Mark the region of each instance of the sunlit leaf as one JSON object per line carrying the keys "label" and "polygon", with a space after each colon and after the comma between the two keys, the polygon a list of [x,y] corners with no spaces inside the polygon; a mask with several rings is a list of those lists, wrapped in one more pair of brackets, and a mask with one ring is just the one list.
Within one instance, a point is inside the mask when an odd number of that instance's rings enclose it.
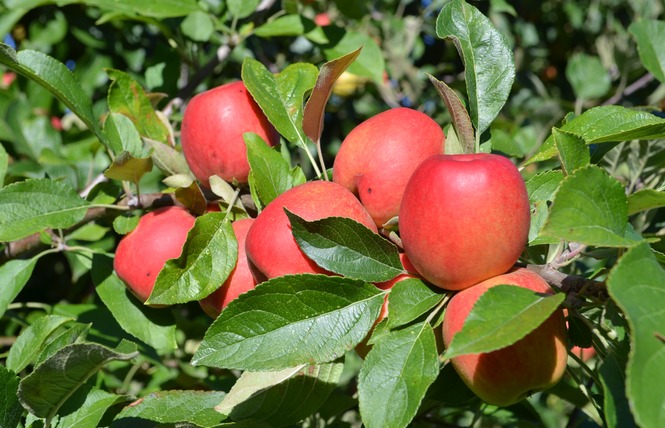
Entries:
{"label": "sunlit leaf", "polygon": [[88,207],[88,202],[82,198],[70,187],[64,183],[47,179],[33,179],[12,184],[0,189],[0,204],[3,208],[0,212],[0,241],[11,241],[19,239],[48,228],[67,228],[82,220]]}
{"label": "sunlit leaf", "polygon": [[383,302],[383,293],[373,285],[347,278],[308,274],[277,277],[261,284],[231,302],[210,327],[192,360],[192,364],[257,371],[278,370],[303,364],[315,364],[333,361],[351,349],[366,336],[377,317]]}
{"label": "sunlit leaf", "polygon": [[515,75],[515,70],[513,54],[505,39],[493,25],[489,19],[473,6],[462,0],[454,0],[443,6],[436,22],[436,32],[438,37],[451,39],[455,45],[464,62],[465,70],[465,79],[470,107],[471,120],[475,126],[478,134],[483,133],[490,125],[505,103],[511,90]]}
{"label": "sunlit leaf", "polygon": [[665,425],[665,414],[662,410],[662,405],[665,401],[665,390],[661,387],[665,382],[665,314],[661,303],[665,300],[665,270],[658,262],[647,243],[643,243],[626,252],[611,272],[607,281],[609,294],[626,315],[630,329],[631,350],[626,370],[626,391],[638,426],[658,426]]}
{"label": "sunlit leaf", "polygon": [[454,337],[443,355],[448,359],[461,355],[491,352],[511,345],[523,338],[547,320],[552,313],[559,308],[565,297],[563,293],[545,296],[525,288],[509,285],[499,285],[490,288],[480,296],[467,317],[463,327]]}

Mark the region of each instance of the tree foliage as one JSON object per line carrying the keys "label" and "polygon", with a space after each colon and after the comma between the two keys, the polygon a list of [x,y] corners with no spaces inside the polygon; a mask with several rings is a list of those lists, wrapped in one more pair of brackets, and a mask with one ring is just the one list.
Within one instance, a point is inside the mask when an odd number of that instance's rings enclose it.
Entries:
{"label": "tree foliage", "polygon": [[[469,3],[463,0],[301,1],[143,0],[139,2],[6,0],[0,8],[0,199],[0,427],[197,426],[406,427],[532,424],[539,426],[665,427],[665,240],[665,69],[665,11],[661,2],[495,0]],[[399,238],[393,223],[383,230],[386,240],[351,219],[333,218],[311,222],[287,211],[295,240],[310,259],[336,276],[305,274],[272,278],[234,300],[214,322],[196,304],[229,275],[238,256],[229,220],[253,216],[283,192],[308,180],[325,179],[342,139],[363,120],[398,105],[423,110],[446,130],[446,153],[493,152],[512,158],[526,181],[532,212],[529,242],[518,264],[542,275],[557,293],[549,298],[499,287],[473,307],[476,315],[500,321],[473,324],[474,334],[460,335],[451,351],[442,350],[437,335],[450,293],[413,278],[387,292],[371,285],[405,274],[398,259]],[[184,109],[195,94],[240,78],[282,138],[280,148],[268,149],[256,135],[245,135],[251,169],[248,186],[211,179],[209,189],[198,184],[182,156],[179,131]],[[474,396],[451,368],[448,356],[502,349],[520,340],[561,305],[567,310],[569,353],[567,373],[559,384],[504,409],[489,405]],[[168,261],[148,302],[166,307],[143,306],[125,287],[112,268],[117,242],[134,228],[140,216],[158,206],[182,204],[198,217],[179,258]],[[374,325],[386,295],[395,314]],[[372,348],[363,360],[353,349],[366,338]],[[203,214],[211,202],[223,212]]]}

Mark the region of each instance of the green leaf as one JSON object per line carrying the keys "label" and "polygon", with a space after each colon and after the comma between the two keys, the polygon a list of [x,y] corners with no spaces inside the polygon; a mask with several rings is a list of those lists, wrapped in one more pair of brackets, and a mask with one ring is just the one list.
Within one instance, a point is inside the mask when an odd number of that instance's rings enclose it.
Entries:
{"label": "green leaf", "polygon": [[129,400],[127,397],[109,393],[105,391],[86,385],[75,392],[63,405],[59,413],[60,417],[56,426],[64,428],[74,427],[79,428],[97,428],[106,411],[112,406],[118,403]]}
{"label": "green leaf", "polygon": [[639,56],[645,68],[655,76],[661,83],[665,83],[665,21],[647,20],[642,19],[631,23],[628,30],[636,40]]}
{"label": "green leaf", "polygon": [[113,228],[115,232],[121,235],[125,235],[131,232],[137,226],[140,219],[140,215],[125,216],[121,216],[116,217],[113,221]]}
{"label": "green leaf", "polygon": [[546,295],[540,294],[528,289],[511,285],[499,285],[490,288],[482,294],[474,305],[465,322],[463,327],[454,337],[444,354],[445,358],[450,359],[456,356],[469,354],[486,353],[507,347],[522,339],[548,319],[550,315],[558,309],[565,298],[565,294]]}
{"label": "green leaf", "polygon": [[[606,105],[592,108],[562,125],[559,130],[576,135],[583,139],[587,145],[611,142],[618,142],[636,139],[651,140],[665,137],[665,119],[644,111],[636,110],[616,105]],[[550,136],[541,146],[536,154],[529,159],[526,164],[547,160],[557,155],[557,150],[553,136]]]}
{"label": "green leaf", "polygon": [[435,380],[439,372],[439,364],[435,339],[430,323],[424,322],[390,333],[374,344],[367,356],[358,376],[358,387],[359,407],[363,422],[369,428],[399,428],[408,426],[415,415],[429,387]]}
{"label": "green leaf", "polygon": [[0,145],[0,187],[1,189],[4,185],[5,179],[9,161],[9,157],[3,145],[1,143]]}
{"label": "green leaf", "polygon": [[137,420],[147,420],[157,422],[161,424],[187,423],[202,427],[210,427],[215,426],[225,419],[223,415],[213,409],[225,397],[225,391],[171,390],[155,392],[143,397],[138,401],[126,407],[116,416],[112,425],[114,428],[133,427],[137,425]]}
{"label": "green leaf", "polygon": [[76,77],[64,64],[45,54],[34,50],[23,50],[17,53],[8,45],[0,42],[0,63],[38,83],[45,88],[68,107],[74,114],[80,118],[102,143],[108,146],[108,141],[93,113],[91,98],[84,90]]}
{"label": "green leaf", "polygon": [[63,347],[73,343],[82,342],[86,337],[91,328],[92,323],[86,324],[76,322],[72,322],[67,324],[67,329],[61,333],[54,336],[43,348],[34,362],[35,365],[39,364],[50,357]]}
{"label": "green leaf", "polygon": [[113,162],[104,173],[105,176],[111,179],[125,181],[129,181],[133,183],[138,183],[143,175],[151,171],[153,164],[151,158],[135,158],[128,152],[121,152],[113,161]]}
{"label": "green leaf", "polygon": [[556,191],[564,177],[563,171],[553,170],[548,171],[545,171],[538,174],[526,181],[526,187],[529,195],[529,199],[532,203],[538,201],[552,201]]}
{"label": "green leaf", "polygon": [[626,366],[628,359],[630,348],[629,340],[626,336],[617,345],[608,347],[608,353],[603,359],[598,369],[598,373],[603,387],[603,408],[608,428],[619,428],[629,426],[636,426],[630,407],[629,401],[626,396]]}
{"label": "green leaf", "polygon": [[110,229],[95,223],[88,223],[66,235],[65,239],[72,240],[77,240],[82,241],[95,242],[101,240],[106,234]]}
{"label": "green leaf", "polygon": [[442,7],[436,23],[436,33],[439,38],[450,38],[455,45],[464,62],[465,70],[465,78],[470,108],[471,119],[476,128],[478,135],[483,133],[490,125],[505,103],[511,90],[515,75],[515,69],[512,51],[503,37],[493,25],[489,19],[473,6],[461,0],[453,0]]}
{"label": "green leaf", "polygon": [[573,134],[563,132],[557,128],[553,128],[552,133],[558,153],[564,172],[568,175],[577,169],[586,166],[590,164],[590,155],[588,147],[585,144],[584,140]]}
{"label": "green leaf", "polygon": [[370,78],[377,84],[383,84],[383,76],[385,69],[385,62],[383,53],[380,47],[370,35],[352,31],[345,31],[341,29],[330,26],[324,29],[325,34],[329,36],[328,40],[336,40],[335,44],[330,44],[323,46],[323,52],[326,60],[331,61],[362,48],[361,53],[348,68],[349,72],[358,76]]}
{"label": "green leaf", "polygon": [[7,368],[17,373],[21,371],[34,362],[45,345],[50,336],[64,324],[73,320],[72,318],[54,315],[47,315],[37,319],[35,322],[23,330],[10,349],[7,356],[6,365]]}
{"label": "green leaf", "polygon": [[19,383],[19,377],[2,365],[0,365],[0,427],[14,428],[17,427],[21,419],[24,410],[21,405],[18,399],[17,394]]}
{"label": "green leaf", "polygon": [[98,295],[123,330],[147,344],[158,350],[171,350],[177,348],[175,319],[171,312],[143,305],[131,295],[124,284],[113,271],[113,261],[109,256],[94,254],[92,264],[91,275]]}
{"label": "green leaf", "polygon": [[208,207],[208,202],[198,184],[192,181],[185,187],[176,188],[175,195],[177,201],[184,205],[187,210],[197,216],[203,215],[206,211]]}
{"label": "green leaf", "polygon": [[661,207],[665,206],[665,192],[652,189],[643,189],[633,193],[628,196],[628,215],[632,215],[642,211]]}
{"label": "green leaf", "polygon": [[279,133],[289,141],[298,144],[304,148],[306,137],[302,128],[304,95],[314,87],[318,71],[314,65],[305,63],[292,64],[276,75],[272,74],[261,62],[248,57],[243,61],[242,70],[242,79],[250,93]]}
{"label": "green leaf", "polygon": [[343,217],[331,217],[309,222],[285,209],[286,214],[289,219],[293,235],[301,250],[320,267],[338,274],[371,282],[378,282],[387,281],[405,272],[401,263],[397,247],[393,244],[368,228],[352,219]]}
{"label": "green leaf", "polygon": [[461,151],[458,153],[453,153],[446,151],[447,154],[457,154],[462,153],[469,154],[475,152],[475,136],[473,126],[470,118],[465,106],[455,92],[448,85],[429,74],[426,74],[429,79],[445,103],[450,115],[452,119],[452,125],[459,140]]}
{"label": "green leaf", "polygon": [[269,38],[274,37],[297,36],[302,35],[315,29],[316,25],[312,20],[297,14],[289,14],[269,21],[255,29],[254,34],[259,37]]}
{"label": "green leaf", "polygon": [[136,356],[139,352],[121,353],[97,344],[89,343],[81,343],[69,345],[61,349],[48,359],[36,367],[32,373],[22,379],[19,386],[18,396],[23,406],[36,416],[42,418],[50,418],[54,416],[66,400],[91,376],[109,362],[114,360],[125,361],[130,360]]}
{"label": "green leaf", "polygon": [[257,191],[260,202],[265,206],[282,193],[287,190],[298,185],[306,182],[306,178],[301,168],[297,166],[292,168],[289,162],[276,150],[267,145],[260,136],[254,133],[245,133],[243,137],[247,148],[247,156],[250,167],[249,181],[251,187]]}
{"label": "green leaf", "polygon": [[549,213],[547,202],[543,200],[533,202],[533,208],[531,217],[530,228],[528,236],[528,242],[530,246],[533,246],[543,244],[554,244],[559,243],[559,239],[545,236],[542,235],[542,231],[543,227],[546,223]]}
{"label": "green leaf", "polygon": [[173,304],[199,300],[214,292],[228,277],[237,264],[238,246],[230,221],[225,218],[225,213],[219,212],[211,212],[197,218],[194,226],[189,232],[180,258],[168,260],[158,275],[154,288],[145,304]]}
{"label": "green leaf", "polygon": [[261,0],[227,0],[226,4],[229,11],[231,15],[237,18],[246,18],[254,12],[260,1]]}
{"label": "green leaf", "polygon": [[143,138],[144,143],[152,150],[151,157],[154,163],[165,175],[184,174],[193,177],[190,169],[183,154],[167,144],[147,138]]}
{"label": "green leaf", "polygon": [[662,303],[665,299],[665,271],[656,259],[647,243],[643,243],[629,250],[622,256],[609,275],[607,282],[609,293],[626,315],[630,329],[631,350],[626,371],[627,395],[638,426],[665,426],[665,415],[662,411],[662,405],[665,401],[665,389],[661,388],[665,381],[665,314]]}
{"label": "green leaf", "polygon": [[591,165],[584,168],[579,169],[564,179],[555,195],[548,219],[542,231],[543,235],[580,243],[591,245],[614,247],[626,247],[635,245],[640,242],[628,235],[627,222],[627,199],[623,186],[615,179],[598,167]]}
{"label": "green leaf", "polygon": [[11,260],[4,263],[0,268],[0,294],[0,318],[4,315],[9,305],[16,298],[31,276],[37,261],[39,257],[34,257],[26,260],[20,259]]}
{"label": "green leaf", "polygon": [[332,361],[349,351],[366,336],[378,316],[385,295],[374,286],[357,280],[321,275],[304,274],[278,277],[265,282],[231,302],[210,327],[192,360],[192,364],[257,371],[278,370],[303,364],[318,364]]}
{"label": "green leaf", "polygon": [[50,4],[56,4],[60,5],[73,4],[81,4],[98,8],[108,13],[135,17],[139,15],[155,18],[167,18],[184,16],[190,13],[200,9],[197,5],[195,0],[146,0],[134,3],[120,2],[113,0],[8,0],[5,2],[8,8],[17,7],[35,8],[37,5]]}
{"label": "green leaf", "polygon": [[319,71],[316,83],[308,100],[305,106],[303,120],[303,130],[308,137],[320,147],[320,138],[323,131],[323,121],[327,103],[331,94],[334,83],[341,75],[358,57],[362,49],[360,48],[354,51],[333,60],[326,62]]}
{"label": "green leaf", "polygon": [[128,74],[122,71],[113,69],[107,69],[106,71],[112,82],[109,88],[107,99],[108,105],[111,112],[125,115],[133,122],[140,135],[143,137],[163,143],[169,143],[170,139],[169,130],[156,113],[151,101],[141,86]]}
{"label": "green leaf", "polygon": [[568,61],[565,72],[567,80],[569,81],[577,98],[586,100],[599,98],[605,95],[611,89],[611,82],[610,77],[603,65],[600,58],[583,53],[575,53]]}
{"label": "green leaf", "polygon": [[46,179],[34,179],[15,183],[0,189],[0,204],[3,208],[0,212],[0,241],[14,241],[49,228],[62,229],[72,226],[82,220],[88,207],[88,202],[82,198],[70,187],[64,183]]}
{"label": "green leaf", "polygon": [[407,324],[421,316],[441,302],[445,295],[436,291],[421,280],[416,278],[406,278],[396,283],[392,288],[388,296],[389,305],[388,328],[392,329]]}
{"label": "green leaf", "polygon": [[206,13],[200,10],[198,10],[187,15],[187,16],[182,22],[180,26],[184,35],[195,41],[202,42],[208,41],[213,35],[215,30],[212,18]]}
{"label": "green leaf", "polygon": [[108,136],[110,147],[114,153],[119,154],[123,152],[128,152],[133,156],[137,158],[147,157],[143,149],[143,143],[140,135],[133,122],[128,117],[123,114],[111,112],[107,117],[104,123],[104,130]]}
{"label": "green leaf", "polygon": [[222,402],[215,409],[235,421],[251,419],[269,422],[271,426],[280,427],[292,425],[313,414],[327,401],[332,390],[336,387],[342,373],[343,364],[338,362],[319,365],[289,368],[276,372],[253,372],[245,371],[236,382]]}
{"label": "green leaf", "polygon": [[83,219],[89,203],[83,199],[67,184],[47,179],[31,179],[6,186],[0,190],[0,204],[3,208],[0,212],[0,241],[12,241],[20,239],[48,228],[63,229],[74,225]]}

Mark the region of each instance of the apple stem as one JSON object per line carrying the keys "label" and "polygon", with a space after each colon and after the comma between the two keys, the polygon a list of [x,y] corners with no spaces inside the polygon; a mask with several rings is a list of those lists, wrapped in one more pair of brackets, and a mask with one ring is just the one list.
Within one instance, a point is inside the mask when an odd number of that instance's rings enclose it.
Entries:
{"label": "apple stem", "polygon": [[316,143],[318,157],[320,162],[323,174],[323,179],[326,181],[330,181],[325,164],[321,147],[321,143],[319,138]]}
{"label": "apple stem", "polygon": [[303,144],[304,149],[313,168],[316,176],[318,178],[322,178],[322,174],[320,170],[316,161],[312,155],[306,144]]}
{"label": "apple stem", "polygon": [[232,210],[233,206],[235,206],[236,202],[238,199],[240,192],[240,187],[237,187],[233,195],[229,200],[228,202],[228,206],[225,215],[225,220],[229,216]]}
{"label": "apple stem", "polygon": [[442,300],[441,301],[430,313],[424,322],[429,323],[436,315],[448,302],[452,296],[452,293],[446,293]]}

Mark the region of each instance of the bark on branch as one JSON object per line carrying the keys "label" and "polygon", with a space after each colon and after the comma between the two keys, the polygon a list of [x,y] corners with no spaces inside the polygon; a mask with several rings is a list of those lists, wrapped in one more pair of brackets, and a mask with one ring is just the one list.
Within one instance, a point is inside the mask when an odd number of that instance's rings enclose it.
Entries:
{"label": "bark on branch", "polygon": [[607,301],[609,297],[605,283],[600,281],[590,279],[579,276],[569,275],[559,271],[547,264],[542,265],[528,264],[525,269],[535,272],[548,282],[552,286],[567,294],[567,304],[574,306],[579,306],[583,302],[582,298],[588,298],[599,301]]}

